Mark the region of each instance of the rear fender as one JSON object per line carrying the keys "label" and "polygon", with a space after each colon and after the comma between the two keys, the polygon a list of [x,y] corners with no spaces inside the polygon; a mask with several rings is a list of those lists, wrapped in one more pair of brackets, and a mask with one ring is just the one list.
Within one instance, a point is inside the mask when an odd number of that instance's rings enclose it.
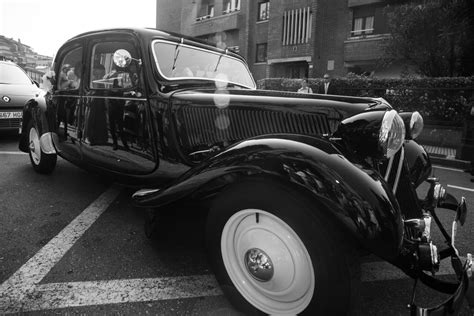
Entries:
{"label": "rear fender", "polygon": [[[32,120],[37,129],[38,133],[40,136],[40,140],[43,139],[41,143],[45,153],[50,153],[54,152],[54,147],[52,147],[52,140],[53,136],[50,132],[50,125],[51,125],[48,121],[46,114],[46,102],[44,96],[39,96],[38,98],[32,99],[27,102],[23,108],[22,128],[19,143],[19,149],[24,152],[29,152],[28,141],[28,135],[29,131],[27,129],[29,122]],[[47,133],[47,135],[43,135]]]}
{"label": "rear fender", "polygon": [[394,258],[401,248],[403,229],[401,215],[398,204],[390,190],[378,173],[367,167],[355,165],[346,159],[331,142],[323,139],[296,135],[274,135],[259,137],[239,143],[231,147],[190,170],[167,187],[161,190],[140,190],[132,196],[139,206],[153,208],[165,206],[188,197],[203,196],[218,192],[225,186],[245,176],[260,175],[277,178],[298,187],[316,201],[315,205],[324,205],[323,210],[315,207],[315,211],[325,212],[373,252],[386,259]]}

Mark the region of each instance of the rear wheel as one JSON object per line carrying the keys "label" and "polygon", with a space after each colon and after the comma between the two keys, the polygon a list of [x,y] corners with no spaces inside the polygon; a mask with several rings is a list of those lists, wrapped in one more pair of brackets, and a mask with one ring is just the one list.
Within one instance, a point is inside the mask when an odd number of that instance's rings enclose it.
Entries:
{"label": "rear wheel", "polygon": [[44,174],[48,174],[52,172],[55,168],[57,160],[57,154],[48,154],[43,152],[40,145],[40,137],[37,129],[32,120],[29,121],[28,128],[28,134],[29,154],[30,160],[33,167],[36,172]]}
{"label": "rear wheel", "polygon": [[303,195],[282,185],[259,179],[234,185],[221,194],[214,202],[211,208],[206,229],[206,237],[211,265],[222,289],[230,301],[239,309],[248,314],[305,314],[312,315],[347,314],[353,311],[359,277],[359,269],[358,258],[351,255],[354,251],[347,251],[341,234],[317,213],[324,211],[314,207]]}

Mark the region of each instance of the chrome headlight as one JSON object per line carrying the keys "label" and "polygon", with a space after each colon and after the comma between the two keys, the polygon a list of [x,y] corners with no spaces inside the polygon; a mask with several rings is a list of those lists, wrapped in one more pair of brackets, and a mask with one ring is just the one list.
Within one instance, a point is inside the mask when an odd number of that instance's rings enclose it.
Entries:
{"label": "chrome headlight", "polygon": [[424,125],[423,119],[419,112],[415,111],[416,112],[412,112],[400,113],[400,115],[404,122],[406,129],[406,139],[416,139],[421,133],[423,129]]}
{"label": "chrome headlight", "polygon": [[379,134],[379,145],[381,148],[383,155],[387,158],[392,157],[402,146],[405,139],[405,125],[402,119],[395,110],[391,110],[386,112],[383,118]]}

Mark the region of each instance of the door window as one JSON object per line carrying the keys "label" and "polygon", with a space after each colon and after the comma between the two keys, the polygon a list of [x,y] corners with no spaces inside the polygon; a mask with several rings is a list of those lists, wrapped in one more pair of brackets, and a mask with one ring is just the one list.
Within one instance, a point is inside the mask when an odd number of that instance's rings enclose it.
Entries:
{"label": "door window", "polygon": [[57,88],[60,90],[78,90],[81,82],[82,74],[82,58],[83,50],[81,46],[68,52],[64,57],[60,65],[60,67],[57,84],[58,84]]}
{"label": "door window", "polygon": [[[137,54],[133,45],[127,42],[106,42],[104,43],[99,43],[93,46],[91,63],[89,88],[94,89],[132,89],[137,87],[139,83],[139,68]],[[125,49],[131,53],[133,60],[127,67],[119,67],[114,64],[113,59],[114,52],[119,49]]]}

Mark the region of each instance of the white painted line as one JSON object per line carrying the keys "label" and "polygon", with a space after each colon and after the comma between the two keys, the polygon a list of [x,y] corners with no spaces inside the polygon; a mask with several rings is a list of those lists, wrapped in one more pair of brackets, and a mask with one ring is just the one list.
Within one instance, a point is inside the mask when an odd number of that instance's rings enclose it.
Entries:
{"label": "white painted line", "polygon": [[33,293],[28,298],[12,310],[33,311],[55,309],[61,308],[124,303],[135,302],[154,301],[174,299],[182,299],[200,297],[218,296],[223,295],[213,275],[196,275],[192,276],[170,277],[150,279],[141,279],[98,281],[63,283],[55,283],[38,285]]}
{"label": "white painted line", "polygon": [[56,236],[37,253],[30,259],[6,281],[0,285],[0,313],[5,310],[9,310],[9,306],[17,306],[24,300],[27,295],[33,291],[35,287],[61,259],[74,244],[108,207],[119,194],[119,189],[116,187],[111,187],[101,195]]}
{"label": "white painted line", "polygon": [[27,155],[27,153],[19,151],[0,151],[0,154],[15,155]]}
{"label": "white painted line", "polygon": [[470,188],[468,188],[452,185],[448,184],[447,187],[448,187],[461,190],[472,192],[474,192],[474,189]]}
{"label": "white painted line", "polygon": [[432,165],[433,168],[441,169],[451,171],[460,172],[464,172],[464,170],[460,169],[445,167],[436,165]]}

